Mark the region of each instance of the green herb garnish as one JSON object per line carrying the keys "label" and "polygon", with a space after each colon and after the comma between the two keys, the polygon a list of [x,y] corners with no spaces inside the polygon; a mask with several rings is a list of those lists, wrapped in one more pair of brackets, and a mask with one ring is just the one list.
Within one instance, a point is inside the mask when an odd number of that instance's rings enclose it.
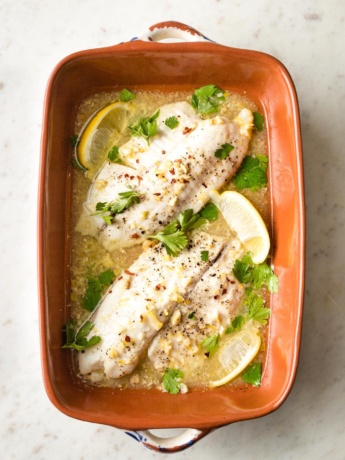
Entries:
{"label": "green herb garnish", "polygon": [[172,117],[167,118],[164,123],[165,123],[166,127],[167,126],[171,129],[173,129],[177,127],[179,123],[178,119],[174,116],[170,116]]}
{"label": "green herb garnish", "polygon": [[77,134],[73,134],[70,138],[70,143],[72,147],[76,147],[79,143],[79,136]]}
{"label": "green herb garnish", "polygon": [[140,203],[143,194],[134,190],[129,186],[126,187],[130,190],[128,191],[119,193],[117,200],[110,202],[97,202],[95,210],[97,211],[91,215],[100,215],[103,219],[108,225],[112,224],[116,214],[120,214],[132,206],[136,204]]}
{"label": "green herb garnish", "polygon": [[127,102],[133,100],[136,96],[132,92],[125,88],[123,89],[122,89],[119,96],[119,100],[123,102]]}
{"label": "green herb garnish", "polygon": [[261,382],[261,374],[262,372],[261,363],[257,362],[253,363],[247,367],[247,368],[243,373],[241,377],[244,382],[249,383],[255,386],[260,386]]}
{"label": "green herb garnish", "polygon": [[270,309],[265,306],[265,301],[250,288],[246,288],[245,293],[244,305],[248,306],[248,312],[245,319],[252,319],[258,322],[263,325],[267,324],[267,320],[270,316]]}
{"label": "green herb garnish", "polygon": [[199,214],[194,214],[192,209],[187,209],[179,214],[177,218],[178,221],[180,226],[180,230],[184,232],[190,230],[198,228],[204,225],[206,222],[205,218],[203,217]]}
{"label": "green herb garnish", "polygon": [[225,99],[224,95],[224,91],[212,84],[211,85],[207,85],[195,90],[191,100],[191,104],[195,110],[199,113],[204,114],[208,114],[216,112],[220,110],[220,105]]}
{"label": "green herb garnish", "polygon": [[278,292],[278,279],[271,268],[265,262],[260,264],[254,264],[251,257],[248,252],[241,260],[236,260],[234,265],[233,272],[234,276],[242,283],[247,284],[252,284],[254,289],[258,289],[264,285],[266,285],[269,292],[276,293]]}
{"label": "green herb garnish", "polygon": [[142,118],[137,124],[130,126],[129,125],[129,130],[132,136],[143,137],[147,140],[147,141],[149,145],[149,139],[157,133],[157,120],[160,111],[158,110],[152,117]]}
{"label": "green herb garnish", "polygon": [[200,215],[206,219],[210,221],[214,221],[217,219],[219,211],[215,204],[211,202],[210,202],[201,210]]}
{"label": "green herb garnish", "polygon": [[217,149],[214,155],[218,158],[221,159],[226,159],[229,155],[229,154],[234,148],[234,146],[228,143],[226,143],[221,145],[221,148]]}
{"label": "green herb garnish", "polygon": [[201,251],[201,260],[205,262],[208,262],[209,260],[209,251]]}
{"label": "green herb garnish", "polygon": [[84,296],[82,300],[82,304],[85,309],[91,312],[95,309],[99,302],[102,296],[103,286],[109,287],[115,277],[114,271],[108,269],[103,272],[97,278],[90,276],[88,277],[88,281],[86,290]]}
{"label": "green herb garnish", "polygon": [[227,327],[226,331],[225,331],[227,335],[236,331],[240,331],[242,328],[245,322],[245,317],[241,315],[237,315],[233,320],[232,319],[231,326]]}
{"label": "green herb garnish", "polygon": [[254,125],[255,127],[258,131],[262,131],[264,127],[264,119],[262,115],[258,112],[253,112],[254,121]]}
{"label": "green herb garnish", "polygon": [[74,327],[73,320],[68,320],[65,327],[66,341],[62,348],[71,348],[79,351],[84,350],[91,347],[95,345],[101,341],[101,337],[97,335],[93,336],[89,339],[86,338],[93,328],[94,324],[90,321],[86,321],[82,327],[76,333]]}
{"label": "green herb garnish", "polygon": [[250,156],[245,157],[240,168],[234,178],[235,185],[238,190],[242,190],[246,188],[253,190],[257,190],[267,185],[267,176],[268,158],[264,155],[257,155],[256,157]]}
{"label": "green herb garnish", "polygon": [[215,334],[217,335],[213,335],[206,338],[201,342],[201,346],[205,349],[206,354],[210,357],[212,357],[218,349],[220,340],[220,334]]}
{"label": "green herb garnish", "polygon": [[112,162],[115,163],[122,163],[122,160],[118,157],[119,155],[119,149],[117,146],[113,146],[109,151],[107,155],[108,159]]}
{"label": "green herb garnish", "polygon": [[164,244],[165,247],[168,254],[174,256],[174,257],[178,255],[180,251],[186,247],[188,243],[188,240],[184,233],[179,228],[178,221],[174,220],[162,231],[152,236],[148,236],[149,239],[156,239]]}
{"label": "green herb garnish", "polygon": [[196,320],[194,319],[196,319],[195,312],[194,310],[193,312],[192,312],[188,315],[188,319]]}
{"label": "green herb garnish", "polygon": [[178,394],[181,386],[181,379],[183,378],[183,374],[180,370],[176,369],[171,369],[167,368],[162,378],[163,384],[166,391],[172,394]]}

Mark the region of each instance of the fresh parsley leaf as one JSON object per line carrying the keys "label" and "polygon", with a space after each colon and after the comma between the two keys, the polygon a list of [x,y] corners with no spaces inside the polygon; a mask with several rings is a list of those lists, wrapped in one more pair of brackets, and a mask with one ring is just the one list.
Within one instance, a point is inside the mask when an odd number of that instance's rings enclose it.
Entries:
{"label": "fresh parsley leaf", "polygon": [[219,159],[225,159],[228,157],[230,152],[234,149],[234,146],[229,143],[225,143],[220,146],[222,147],[216,150],[214,155]]}
{"label": "fresh parsley leaf", "polygon": [[87,335],[90,333],[94,326],[93,322],[86,321],[82,327],[76,333],[74,328],[73,321],[69,320],[66,324],[65,328],[66,338],[66,342],[62,348],[70,348],[74,349],[78,351],[84,350],[91,347],[95,345],[101,341],[101,336],[93,336],[89,339],[87,339]]}
{"label": "fresh parsley leaf", "polygon": [[134,190],[129,186],[126,187],[130,190],[128,191],[119,193],[117,200],[108,203],[106,202],[97,202],[95,210],[97,211],[92,215],[100,215],[109,226],[113,221],[116,214],[122,213],[129,208],[134,205],[140,203],[143,194]]}
{"label": "fresh parsley leaf", "polygon": [[254,264],[249,253],[248,253],[240,260],[236,260],[234,264],[233,271],[234,276],[242,283],[247,284],[252,284],[255,289],[259,289],[264,285],[266,285],[269,292],[276,293],[278,292],[278,278],[274,273],[271,267],[268,266],[266,262],[259,264]]}
{"label": "fresh parsley leaf", "polygon": [[114,163],[118,163],[121,164],[122,162],[122,161],[119,157],[118,159],[119,153],[119,149],[117,146],[113,146],[111,150],[110,149],[107,155],[107,156],[110,161]]}
{"label": "fresh parsley leaf", "polygon": [[98,276],[98,280],[101,281],[99,282],[105,286],[110,286],[115,277],[115,273],[111,269],[107,269]]}
{"label": "fresh parsley leaf", "polygon": [[240,168],[239,169],[234,178],[235,185],[238,190],[242,190],[246,188],[253,190],[257,190],[267,185],[267,176],[268,158],[264,155],[258,155],[257,157],[249,156],[245,157]]}
{"label": "fresh parsley leaf", "polygon": [[229,334],[236,331],[240,331],[242,328],[245,321],[245,320],[244,316],[240,315],[238,315],[232,320],[231,325],[232,326],[228,326],[225,332],[227,333],[225,334]]}
{"label": "fresh parsley leaf", "polygon": [[79,139],[80,140],[78,135],[77,134],[73,134],[70,138],[70,143],[72,147],[76,147],[79,143]]}
{"label": "fresh parsley leaf", "polygon": [[211,85],[207,85],[195,90],[191,100],[191,104],[195,110],[199,113],[203,114],[207,114],[214,113],[220,110],[220,105],[225,99],[224,95],[224,91],[212,84]]}
{"label": "fresh parsley leaf", "polygon": [[258,112],[253,112],[254,121],[254,125],[255,127],[258,131],[262,131],[264,127],[264,119],[262,115]]}
{"label": "fresh parsley leaf", "polygon": [[257,362],[253,363],[247,367],[247,368],[243,373],[241,377],[244,382],[249,383],[255,386],[260,386],[261,382],[261,378],[262,370],[261,363]]}
{"label": "fresh parsley leaf", "polygon": [[209,357],[212,357],[217,350],[219,346],[220,339],[220,335],[216,334],[208,337],[204,339],[201,343],[201,345],[205,350]]}
{"label": "fresh parsley leaf", "polygon": [[164,244],[165,247],[168,254],[174,256],[174,257],[178,255],[180,251],[186,247],[188,243],[188,239],[182,231],[178,229],[179,226],[177,221],[174,220],[162,231],[152,236],[148,236],[149,239],[156,239]]}
{"label": "fresh parsley leaf", "polygon": [[171,129],[173,129],[177,127],[179,123],[178,119],[174,116],[170,116],[172,117],[167,118],[164,123],[165,123],[166,127],[167,126]]}
{"label": "fresh parsley leaf", "polygon": [[236,260],[234,264],[233,271],[233,275],[242,283],[247,284],[252,282],[253,278],[252,260],[250,256],[249,255],[245,255],[242,259],[243,260]]}
{"label": "fresh parsley leaf", "polygon": [[123,89],[122,89],[119,96],[119,100],[123,102],[127,102],[133,100],[136,96],[132,92],[125,88]]}
{"label": "fresh parsley leaf", "polygon": [[214,221],[217,219],[219,211],[215,204],[211,202],[210,202],[201,210],[200,215],[206,219],[210,221]]}
{"label": "fresh parsley leaf", "polygon": [[198,228],[204,225],[206,222],[205,218],[201,217],[200,214],[194,214],[192,209],[187,209],[179,214],[177,218],[178,222],[180,226],[180,230],[183,232],[194,229]]}
{"label": "fresh parsley leaf", "polygon": [[267,324],[267,320],[270,316],[270,309],[265,306],[265,301],[250,288],[246,288],[245,293],[244,305],[248,307],[247,319],[252,319],[258,322],[263,325]]}
{"label": "fresh parsley leaf", "polygon": [[162,378],[163,384],[166,391],[172,394],[178,394],[181,385],[180,381],[183,377],[183,374],[180,370],[176,369],[171,369],[167,368]]}
{"label": "fresh parsley leaf", "polygon": [[102,292],[102,285],[100,281],[96,278],[89,276],[86,291],[82,300],[82,304],[85,309],[90,312],[91,312],[95,309],[99,302],[101,298]]}
{"label": "fresh parsley leaf", "polygon": [[196,319],[195,315],[195,311],[191,312],[188,316],[188,320],[189,319],[195,320]]}
{"label": "fresh parsley leaf", "polygon": [[144,137],[147,141],[149,145],[149,139],[157,133],[157,120],[156,120],[159,115],[159,110],[151,117],[143,118],[136,124],[128,127],[132,136],[140,137]]}
{"label": "fresh parsley leaf", "polygon": [[201,251],[201,260],[205,262],[208,262],[209,260],[209,251]]}

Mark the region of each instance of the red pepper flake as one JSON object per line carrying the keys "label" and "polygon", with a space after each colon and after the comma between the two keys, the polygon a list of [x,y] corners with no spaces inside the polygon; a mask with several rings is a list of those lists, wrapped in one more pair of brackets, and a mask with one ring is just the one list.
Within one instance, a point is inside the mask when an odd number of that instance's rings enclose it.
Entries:
{"label": "red pepper flake", "polygon": [[183,179],[183,183],[185,184],[189,183],[189,181],[185,179]]}
{"label": "red pepper flake", "polygon": [[162,290],[160,289],[166,290],[166,287],[161,285],[162,284],[159,284],[155,286],[155,290],[157,291]]}
{"label": "red pepper flake", "polygon": [[162,150],[162,153],[163,155],[167,153],[166,152],[165,150]]}
{"label": "red pepper flake", "polygon": [[153,300],[149,298],[144,299],[149,302],[151,302]]}
{"label": "red pepper flake", "polygon": [[131,339],[127,334],[125,337],[125,341],[128,342],[132,341],[131,340]]}
{"label": "red pepper flake", "polygon": [[130,238],[134,239],[141,238],[139,237],[141,236],[136,233],[135,233],[131,235]]}
{"label": "red pepper flake", "polygon": [[128,176],[130,175],[126,173],[124,176],[126,178],[130,177]]}
{"label": "red pepper flake", "polygon": [[173,178],[171,181],[172,184],[176,183],[176,179]]}
{"label": "red pepper flake", "polygon": [[133,180],[135,176],[130,176],[130,180]]}
{"label": "red pepper flake", "polygon": [[135,273],[130,272],[129,270],[125,270],[124,272],[129,275],[134,276],[135,276]]}
{"label": "red pepper flake", "polygon": [[175,169],[173,168],[170,170],[168,171],[173,175],[175,175]]}
{"label": "red pepper flake", "polygon": [[227,289],[223,289],[222,294],[223,295],[224,295],[228,292]]}
{"label": "red pepper flake", "polygon": [[118,279],[118,281],[122,280],[123,278],[123,276],[120,276]]}
{"label": "red pepper flake", "polygon": [[137,176],[137,177],[139,181],[143,180],[144,179],[140,176]]}
{"label": "red pepper flake", "polygon": [[186,127],[185,126],[183,133],[183,134],[187,134],[191,132],[192,130],[192,128]]}
{"label": "red pepper flake", "polygon": [[214,299],[216,300],[220,297],[217,295],[213,297],[215,298]]}
{"label": "red pepper flake", "polygon": [[139,163],[139,159],[136,159],[136,163]]}
{"label": "red pepper flake", "polygon": [[152,195],[159,196],[162,194],[160,193],[155,193]]}

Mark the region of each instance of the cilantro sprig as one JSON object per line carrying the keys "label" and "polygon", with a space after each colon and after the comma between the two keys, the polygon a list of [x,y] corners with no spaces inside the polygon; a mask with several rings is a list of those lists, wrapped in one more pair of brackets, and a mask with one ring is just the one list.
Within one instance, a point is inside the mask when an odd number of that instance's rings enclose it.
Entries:
{"label": "cilantro sprig", "polygon": [[191,104],[196,111],[201,114],[209,114],[217,112],[220,110],[220,105],[225,99],[224,95],[224,91],[218,87],[212,84],[210,84],[195,90],[192,96]]}
{"label": "cilantro sprig", "polygon": [[178,119],[174,116],[170,116],[172,117],[167,118],[164,123],[165,123],[166,127],[167,126],[171,129],[173,129],[177,127],[179,123]]}
{"label": "cilantro sprig", "polygon": [[271,267],[268,266],[266,262],[259,264],[254,264],[250,255],[250,253],[246,253],[241,260],[236,260],[234,265],[233,272],[234,276],[242,283],[247,284],[252,284],[254,289],[258,289],[262,287],[262,286],[266,286],[269,292],[274,293],[278,293],[278,277],[274,273]]}
{"label": "cilantro sprig", "polygon": [[162,378],[162,380],[164,387],[166,391],[172,394],[178,394],[180,390],[181,384],[181,379],[183,378],[183,374],[180,370],[167,368]]}
{"label": "cilantro sprig", "polygon": [[121,164],[122,162],[122,161],[119,157],[119,149],[117,146],[113,146],[109,151],[107,155],[108,158],[111,162]]}
{"label": "cilantro sprig", "polygon": [[130,132],[132,136],[140,137],[144,137],[149,145],[150,141],[150,138],[154,136],[157,132],[157,119],[159,115],[160,111],[158,110],[152,117],[143,118],[137,123],[128,127]]}
{"label": "cilantro sprig", "polygon": [[201,343],[202,348],[204,348],[205,352],[208,356],[208,357],[212,357],[218,349],[220,341],[220,335],[218,334],[214,334],[216,335],[209,336],[204,339]]}
{"label": "cilantro sprig", "polygon": [[102,296],[103,287],[107,287],[111,284],[115,277],[114,271],[107,269],[98,276],[98,278],[91,276],[88,277],[86,290],[82,300],[82,305],[87,311],[91,312],[95,309],[99,302]]}
{"label": "cilantro sprig", "polygon": [[61,348],[69,348],[74,349],[78,351],[84,350],[93,346],[97,344],[101,341],[101,337],[96,335],[93,336],[89,339],[87,339],[88,334],[90,333],[94,326],[93,322],[86,321],[81,328],[76,332],[73,321],[69,320],[66,324],[64,331],[66,336],[66,343]]}
{"label": "cilantro sprig", "polygon": [[260,362],[255,362],[248,366],[244,372],[242,373],[241,377],[244,382],[249,383],[253,385],[258,387],[261,383],[262,367]]}
{"label": "cilantro sprig", "polygon": [[209,221],[214,221],[217,219],[219,212],[219,211],[215,204],[211,202],[209,202],[200,212],[200,214],[201,216]]}
{"label": "cilantro sprig", "polygon": [[127,185],[128,191],[119,193],[118,197],[115,201],[109,202],[98,202],[96,205],[96,212],[92,215],[100,215],[107,224],[110,225],[113,223],[116,214],[120,214],[132,206],[140,202],[144,195],[140,192],[133,190],[133,188]]}
{"label": "cilantro sprig", "polygon": [[250,156],[245,157],[239,169],[234,178],[235,185],[237,190],[242,190],[246,188],[253,190],[257,190],[267,185],[267,176],[268,158],[264,155],[257,155],[256,157]]}
{"label": "cilantro sprig", "polygon": [[223,143],[220,148],[216,150],[214,154],[216,158],[221,159],[225,159],[229,156],[230,152],[234,149],[234,146],[229,143]]}
{"label": "cilantro sprig", "polygon": [[258,112],[253,112],[254,121],[254,125],[257,131],[263,131],[264,127],[264,119],[262,115]]}

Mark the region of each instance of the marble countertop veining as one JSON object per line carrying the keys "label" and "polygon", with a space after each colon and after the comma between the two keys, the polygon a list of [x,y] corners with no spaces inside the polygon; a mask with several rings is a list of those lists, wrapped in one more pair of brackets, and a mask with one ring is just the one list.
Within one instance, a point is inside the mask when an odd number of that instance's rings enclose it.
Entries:
{"label": "marble countertop veining", "polygon": [[43,387],[40,364],[36,278],[36,207],[42,111],[45,88],[50,73],[59,60],[75,51],[114,44],[131,38],[157,22],[173,19],[191,25],[217,42],[230,46],[260,50],[277,57],[290,71],[298,92],[301,115],[304,155],[307,221],[307,263],[304,317],[299,369],[294,386],[287,400],[277,411],[259,419],[242,422],[216,430],[192,448],[174,457],[181,459],[278,459],[345,459],[345,364],[345,285],[342,278],[345,264],[344,226],[345,220],[345,189],[343,185],[345,174],[344,123],[345,83],[345,4],[343,0],[268,1],[184,0],[165,1],[75,0],[36,0],[14,1],[0,0],[0,107],[1,121],[0,142],[1,264],[0,377],[0,438],[1,454],[4,459],[80,460],[121,459],[155,459],[168,457],[148,450],[116,429],[71,419],[61,413],[49,402]]}

